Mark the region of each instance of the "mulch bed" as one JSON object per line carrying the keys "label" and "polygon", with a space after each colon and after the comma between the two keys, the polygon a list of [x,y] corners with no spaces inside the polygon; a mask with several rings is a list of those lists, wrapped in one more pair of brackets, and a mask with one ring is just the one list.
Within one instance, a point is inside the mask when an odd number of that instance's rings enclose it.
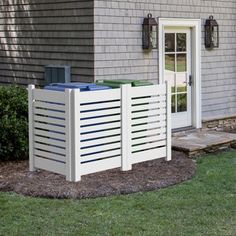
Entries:
{"label": "mulch bed", "polygon": [[174,152],[172,161],[168,162],[162,159],[141,163],[134,165],[132,170],[127,172],[123,172],[119,169],[115,169],[85,176],[82,176],[82,181],[75,183],[71,183],[66,181],[64,176],[44,171],[28,172],[28,161],[12,162],[0,162],[0,191],[10,192],[11,191],[28,196],[54,198],[70,198],[77,199],[90,198],[133,193],[143,191],[149,191],[162,188],[176,184],[189,179],[193,177],[196,171],[196,166],[193,160],[189,159],[182,153]]}

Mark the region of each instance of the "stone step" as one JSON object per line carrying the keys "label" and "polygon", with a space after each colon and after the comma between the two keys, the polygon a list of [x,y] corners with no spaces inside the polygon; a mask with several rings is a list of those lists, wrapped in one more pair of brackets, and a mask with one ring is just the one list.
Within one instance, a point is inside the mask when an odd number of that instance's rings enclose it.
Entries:
{"label": "stone step", "polygon": [[236,148],[236,133],[230,133],[214,131],[202,130],[194,130],[194,131],[175,133],[172,138],[172,149],[184,152],[185,153],[190,157],[194,157],[208,153],[212,153],[231,148]]}

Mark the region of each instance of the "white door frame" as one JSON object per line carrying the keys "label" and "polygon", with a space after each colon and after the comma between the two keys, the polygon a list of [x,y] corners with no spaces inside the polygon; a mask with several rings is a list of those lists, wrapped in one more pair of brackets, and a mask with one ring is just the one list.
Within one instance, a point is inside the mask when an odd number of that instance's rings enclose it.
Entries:
{"label": "white door frame", "polygon": [[164,83],[164,46],[163,48],[165,38],[164,35],[164,27],[187,27],[191,28],[192,37],[192,76],[193,80],[192,93],[193,94],[192,101],[192,126],[196,128],[202,128],[201,100],[201,19],[194,19],[172,18],[158,18],[159,26],[159,79],[159,83]]}

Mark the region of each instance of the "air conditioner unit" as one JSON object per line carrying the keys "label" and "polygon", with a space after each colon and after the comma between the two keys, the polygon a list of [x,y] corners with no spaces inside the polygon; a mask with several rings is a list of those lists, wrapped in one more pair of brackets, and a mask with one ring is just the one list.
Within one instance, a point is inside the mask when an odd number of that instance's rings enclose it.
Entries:
{"label": "air conditioner unit", "polygon": [[54,65],[47,65],[49,66],[45,66],[45,85],[47,85],[51,83],[67,83],[71,82],[71,68],[70,66]]}

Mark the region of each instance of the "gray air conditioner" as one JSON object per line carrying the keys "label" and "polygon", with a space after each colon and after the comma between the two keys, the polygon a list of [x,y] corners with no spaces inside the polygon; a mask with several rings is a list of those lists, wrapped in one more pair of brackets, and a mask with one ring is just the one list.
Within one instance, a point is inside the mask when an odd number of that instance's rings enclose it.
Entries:
{"label": "gray air conditioner", "polygon": [[47,85],[51,83],[67,83],[71,82],[71,68],[70,66],[54,65],[47,65],[49,66],[45,66],[45,85]]}

